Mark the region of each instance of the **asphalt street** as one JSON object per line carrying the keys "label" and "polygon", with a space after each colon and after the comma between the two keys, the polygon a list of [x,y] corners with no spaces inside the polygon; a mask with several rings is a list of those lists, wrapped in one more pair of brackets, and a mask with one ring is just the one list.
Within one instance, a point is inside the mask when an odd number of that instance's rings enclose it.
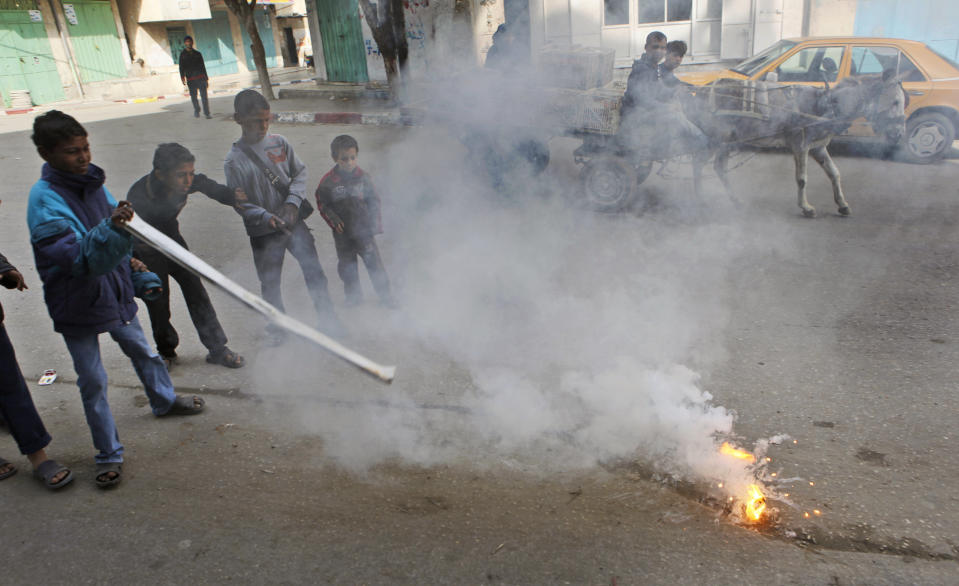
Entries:
{"label": "asphalt street", "polygon": [[[154,419],[130,364],[107,337],[101,339],[114,413],[127,452],[123,483],[111,492],[95,489],[91,445],[66,348],[47,316],[25,224],[26,196],[42,165],[28,138],[32,116],[0,117],[0,249],[26,276],[29,292],[1,291],[8,331],[53,442],[47,451],[76,472],[74,485],[57,494],[42,490],[9,436],[0,435],[0,454],[18,464],[21,474],[2,482],[4,583],[190,583],[953,584],[959,582],[958,376],[959,165],[954,159],[923,167],[858,155],[846,148],[836,157],[853,216],[837,216],[827,177],[811,165],[807,190],[819,217],[803,219],[796,204],[792,157],[775,151],[740,155],[730,176],[737,206],[710,180],[704,199],[693,194],[690,166],[681,161],[659,169],[640,187],[642,204],[617,214],[596,214],[582,206],[571,139],[555,136],[545,176],[511,193],[494,193],[467,171],[466,152],[453,129],[361,126],[275,125],[309,167],[310,191],[330,166],[329,141],[346,132],[360,141],[360,165],[372,172],[383,195],[385,232],[378,240],[402,307],[394,311],[379,306],[364,275],[366,303],[345,308],[331,233],[316,214],[309,219],[336,307],[348,330],[343,343],[398,370],[393,386],[383,385],[303,342],[266,347],[262,320],[223,292],[210,292],[231,344],[249,363],[239,371],[208,365],[177,290],[172,295],[181,361],[170,371],[179,389],[206,397],[207,412],[185,419]],[[223,181],[222,161],[240,128],[226,117],[231,98],[217,97],[214,120],[193,119],[188,100],[77,107],[71,111],[89,130],[94,162],[107,170],[107,186],[118,199],[148,170],[157,143],[180,141],[197,155],[197,170]],[[674,463],[720,407],[733,421],[729,439],[768,458],[758,472],[776,515],[760,527],[743,524],[717,504],[717,478],[701,477]],[[197,193],[181,215],[181,229],[193,252],[251,291],[259,292],[247,238],[235,212]],[[294,262],[283,275],[288,311],[308,324],[315,318]],[[60,373],[55,385],[35,385],[46,368]],[[637,403],[621,400],[635,382]]]}

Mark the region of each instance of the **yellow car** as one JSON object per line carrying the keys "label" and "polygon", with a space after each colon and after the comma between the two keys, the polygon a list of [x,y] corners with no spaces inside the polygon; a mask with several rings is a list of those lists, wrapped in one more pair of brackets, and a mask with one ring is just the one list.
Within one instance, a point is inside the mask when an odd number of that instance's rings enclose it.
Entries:
{"label": "yellow car", "polygon": [[[892,68],[900,78],[908,97],[906,132],[898,146],[902,156],[913,162],[926,163],[938,160],[951,148],[959,123],[959,64],[937,52],[922,42],[898,39],[859,37],[787,38],[730,68],[720,71],[679,73],[680,78],[695,85],[704,85],[720,78],[762,80],[782,83],[823,86],[826,81],[830,84],[849,76],[879,74]],[[858,119],[847,132],[847,136],[875,138],[875,133],[865,119]]]}

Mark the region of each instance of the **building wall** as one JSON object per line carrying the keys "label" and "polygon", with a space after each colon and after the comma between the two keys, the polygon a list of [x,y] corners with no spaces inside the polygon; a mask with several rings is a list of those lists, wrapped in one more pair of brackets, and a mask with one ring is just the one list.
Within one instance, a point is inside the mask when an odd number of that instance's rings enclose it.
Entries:
{"label": "building wall", "polygon": [[[183,20],[139,23],[138,20],[142,4],[158,0],[117,0],[119,19],[131,46],[130,53],[134,63],[133,74],[139,76],[178,75],[178,68],[174,62],[167,33],[167,27],[184,27],[189,35],[195,35],[191,20]],[[227,9],[222,0],[210,0],[210,10],[226,11],[230,23],[233,50],[237,58],[237,68],[239,73],[249,73],[245,58],[245,43],[243,39],[243,25],[233,13]],[[269,36],[261,35],[261,39],[264,44],[273,43],[279,56],[282,47],[281,24],[277,22],[276,16],[271,12],[271,22],[273,26],[273,34]]]}
{"label": "building wall", "polygon": [[[295,16],[291,17],[277,17],[277,29],[279,37],[279,41],[285,66],[292,66],[295,61],[300,66],[304,66],[306,56],[312,55],[311,38],[308,23],[305,16]],[[288,51],[284,29],[291,28],[296,45],[296,51],[295,60],[288,55]]]}
{"label": "building wall", "polygon": [[[445,72],[455,71],[463,61],[475,63],[479,54],[485,55],[497,26],[503,22],[503,0],[494,0],[483,3],[483,0],[465,0],[473,3],[473,13],[482,15],[480,19],[474,19],[471,32],[462,6],[463,0],[411,0],[405,3],[405,19],[408,50],[408,70],[411,75],[421,78],[427,75],[441,75]],[[361,22],[368,74],[371,81],[386,81],[386,75],[382,57],[365,18]],[[475,43],[471,48],[463,39],[471,33]]]}
{"label": "building wall", "polygon": [[505,21],[504,2],[498,1],[472,0],[473,4],[472,9],[472,28],[475,56],[475,63],[480,64],[485,63],[486,54],[492,45],[492,37],[499,25]]}
{"label": "building wall", "polygon": [[809,4],[809,17],[808,36],[850,36],[854,34],[856,17],[858,6],[862,3],[858,0],[806,0]]}
{"label": "building wall", "polygon": [[69,100],[82,98],[82,94],[80,85],[68,51],[58,29],[57,20],[59,18],[60,28],[65,27],[66,22],[62,13],[62,8],[58,3],[54,3],[60,13],[55,15],[50,9],[50,2],[38,2],[38,6],[41,12],[51,48],[51,53],[57,63],[57,70],[62,83],[65,98]]}
{"label": "building wall", "polygon": [[133,63],[132,74],[139,76],[166,74],[176,69],[171,53],[166,28],[170,26],[185,26],[188,34],[192,34],[192,30],[189,26],[189,21],[157,22],[138,23],[141,5],[150,0],[119,0],[118,9],[122,28],[128,41],[130,54]]}
{"label": "building wall", "polygon": [[959,3],[954,0],[927,0],[923,2],[896,0],[860,0],[856,11],[853,31],[856,35],[886,37],[906,38],[925,42],[938,51],[953,59],[959,59]]}

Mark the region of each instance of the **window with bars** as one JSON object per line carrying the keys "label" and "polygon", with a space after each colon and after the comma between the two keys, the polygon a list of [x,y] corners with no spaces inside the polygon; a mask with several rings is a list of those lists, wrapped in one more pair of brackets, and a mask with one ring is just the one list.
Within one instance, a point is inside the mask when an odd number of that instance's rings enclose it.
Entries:
{"label": "window with bars", "polygon": [[668,22],[686,21],[691,20],[692,12],[692,0],[638,0],[638,23],[642,24]]}
{"label": "window with bars", "polygon": [[[631,4],[635,7],[638,24],[646,24],[691,21],[693,11],[693,0],[604,0],[604,26],[626,25],[630,23],[629,14]],[[701,0],[699,4],[699,18],[720,18],[722,5],[721,0]]]}
{"label": "window with bars", "polygon": [[629,23],[629,0],[604,0],[604,26],[624,25]]}

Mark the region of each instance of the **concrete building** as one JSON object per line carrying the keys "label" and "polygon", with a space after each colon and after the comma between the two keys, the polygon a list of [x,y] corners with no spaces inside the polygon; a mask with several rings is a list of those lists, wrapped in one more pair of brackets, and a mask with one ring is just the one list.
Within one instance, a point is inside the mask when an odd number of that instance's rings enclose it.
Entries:
{"label": "concrete building", "polygon": [[[688,64],[745,58],[784,38],[802,36],[872,36],[908,38],[927,42],[938,50],[955,55],[959,48],[959,3],[952,0],[529,0],[531,31],[535,41],[578,44],[615,49],[617,65],[626,65],[642,53],[646,35],[653,30],[663,31],[670,40],[681,39],[689,44]],[[515,0],[504,0],[507,6]]]}
{"label": "concrete building", "polygon": [[[186,35],[194,36],[196,48],[202,51],[210,77],[255,71],[248,33],[221,0],[0,0],[0,87],[5,108],[43,104],[68,99],[91,98],[113,98],[160,95],[182,91],[177,62]],[[303,59],[300,48],[310,45],[305,16],[305,1],[258,0],[255,19],[265,49],[268,68],[292,65]]]}
{"label": "concrete building", "polygon": [[[193,37],[196,49],[203,54],[208,74],[214,79],[218,76],[255,71],[248,32],[236,16],[228,10],[222,0],[117,0],[121,22],[129,43],[130,58],[132,63],[129,83],[138,87],[133,93],[144,95],[170,93],[182,90],[178,69],[178,60],[186,35]],[[288,65],[288,59],[282,58],[281,29],[274,6],[289,7],[293,2],[276,3],[260,1],[254,17],[265,50],[267,66],[271,68]]]}
{"label": "concrete building", "polygon": [[[959,52],[959,3],[954,0],[409,0],[405,12],[412,73],[438,73],[466,62],[483,63],[495,29],[502,23],[527,30],[534,53],[546,44],[577,45],[614,49],[616,66],[626,67],[642,53],[646,35],[655,29],[664,32],[670,40],[681,39],[690,45],[686,63],[707,63],[745,58],[786,37],[842,35],[901,37],[925,41],[941,52],[955,58]],[[332,81],[361,82],[386,79],[379,52],[356,0],[307,0],[317,59],[317,77]]]}
{"label": "concrete building", "polygon": [[[125,78],[129,72],[131,61],[118,16],[116,0],[0,0],[0,85],[5,106],[26,106],[77,98],[106,91],[114,80]],[[25,103],[14,105],[15,98],[29,92]]]}

